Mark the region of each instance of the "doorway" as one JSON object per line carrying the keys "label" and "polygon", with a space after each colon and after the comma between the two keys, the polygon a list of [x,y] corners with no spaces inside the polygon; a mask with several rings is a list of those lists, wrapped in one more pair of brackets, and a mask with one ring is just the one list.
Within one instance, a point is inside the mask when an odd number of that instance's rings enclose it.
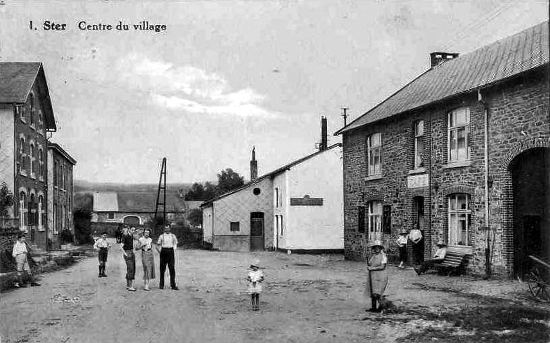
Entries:
{"label": "doorway", "polygon": [[264,212],[252,212],[250,218],[250,250],[253,251],[264,250]]}
{"label": "doorway", "polygon": [[550,148],[534,148],[520,153],[510,164],[510,170],[512,174],[513,201],[514,273],[516,277],[523,277],[529,273],[534,264],[528,255],[533,255],[544,260],[550,261],[549,227],[550,219],[548,193],[550,185]]}

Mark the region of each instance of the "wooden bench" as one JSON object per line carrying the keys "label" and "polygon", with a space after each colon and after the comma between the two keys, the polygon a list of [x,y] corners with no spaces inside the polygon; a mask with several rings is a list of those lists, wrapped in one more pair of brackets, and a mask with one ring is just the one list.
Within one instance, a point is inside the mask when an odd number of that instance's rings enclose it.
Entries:
{"label": "wooden bench", "polygon": [[468,262],[470,257],[472,256],[472,247],[468,246],[451,246],[447,248],[445,257],[441,263],[434,264],[434,268],[438,270],[438,272],[445,274],[449,276],[452,274],[456,274],[458,275],[463,273]]}

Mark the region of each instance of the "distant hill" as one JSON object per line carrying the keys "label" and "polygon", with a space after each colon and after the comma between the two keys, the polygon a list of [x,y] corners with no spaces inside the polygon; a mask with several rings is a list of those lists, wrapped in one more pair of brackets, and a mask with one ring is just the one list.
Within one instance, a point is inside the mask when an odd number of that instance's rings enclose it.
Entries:
{"label": "distant hill", "polygon": [[[113,183],[99,183],[82,180],[74,180],[74,189],[75,193],[111,192],[124,193],[130,192],[133,193],[139,192],[152,193],[156,193],[158,189],[158,184],[135,184]],[[190,183],[167,183],[166,188],[167,193],[179,193],[181,191],[185,194],[190,188],[192,184]]]}

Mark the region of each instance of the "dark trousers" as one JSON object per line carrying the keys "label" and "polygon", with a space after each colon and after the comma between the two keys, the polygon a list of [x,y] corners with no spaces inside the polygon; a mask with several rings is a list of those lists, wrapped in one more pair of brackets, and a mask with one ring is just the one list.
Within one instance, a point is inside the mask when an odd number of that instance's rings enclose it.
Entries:
{"label": "dark trousers", "polygon": [[415,264],[421,264],[424,260],[424,239],[421,239],[417,244],[413,244],[412,246],[413,254],[413,260]]}
{"label": "dark trousers", "polygon": [[175,278],[175,267],[174,248],[162,248],[160,252],[160,282],[159,284],[162,288],[164,285],[164,276],[166,268],[166,265],[168,265],[170,277],[170,283],[171,287],[176,287]]}
{"label": "dark trousers", "polygon": [[400,261],[405,262],[407,262],[407,246],[405,245],[399,247],[399,255]]}
{"label": "dark trousers", "polygon": [[425,260],[421,265],[418,270],[419,274],[420,273],[426,272],[425,271],[433,268],[435,264],[441,263],[444,260],[442,259],[431,259],[429,260]]}
{"label": "dark trousers", "polygon": [[124,257],[126,264],[127,268],[126,279],[129,280],[134,280],[135,276],[135,256],[133,250],[125,250],[126,256]]}

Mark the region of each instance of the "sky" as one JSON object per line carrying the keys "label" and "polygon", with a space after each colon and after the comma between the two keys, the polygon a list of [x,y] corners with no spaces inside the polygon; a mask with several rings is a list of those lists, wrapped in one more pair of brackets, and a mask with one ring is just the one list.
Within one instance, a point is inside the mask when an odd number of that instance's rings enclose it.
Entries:
{"label": "sky", "polygon": [[[54,1],[0,0],[0,61],[38,61],[43,63],[57,125],[51,139],[66,149],[77,161],[74,171],[75,179],[97,182],[157,183],[162,158],[167,157],[167,182],[197,182],[213,180],[222,169],[231,168],[249,179],[250,150],[255,145],[259,176],[313,152],[320,139],[320,117],[328,118],[329,144],[340,143],[341,137],[331,135],[344,125],[340,107],[348,107],[349,121],[358,117],[429,68],[429,53],[435,51],[466,53],[548,19],[548,1],[536,0],[497,1],[487,0],[460,1],[422,0],[385,1],[381,0],[237,1]],[[78,29],[81,20],[89,24],[129,24],[129,31],[93,31]],[[132,25],[142,21],[155,25],[166,25],[166,31],[134,30]],[[67,24],[64,31],[43,30],[44,21]]]}

